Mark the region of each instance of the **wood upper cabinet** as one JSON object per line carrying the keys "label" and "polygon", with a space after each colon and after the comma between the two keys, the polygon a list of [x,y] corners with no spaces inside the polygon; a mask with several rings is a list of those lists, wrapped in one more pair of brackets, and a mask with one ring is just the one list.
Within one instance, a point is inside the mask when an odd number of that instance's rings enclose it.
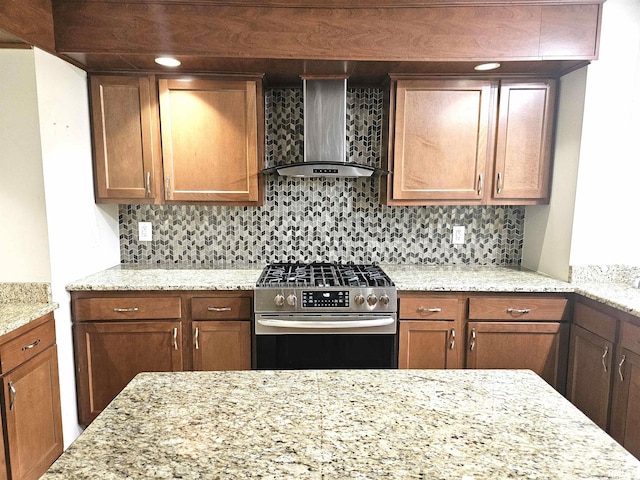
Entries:
{"label": "wood upper cabinet", "polygon": [[548,203],[551,168],[551,154],[555,117],[556,85],[554,80],[541,80],[416,79],[398,77],[392,80],[389,104],[389,128],[385,138],[391,174],[384,185],[383,197],[391,205],[488,204],[529,204]]}
{"label": "wood upper cabinet", "polygon": [[506,295],[491,297],[470,297],[469,302],[469,321],[467,325],[467,349],[466,364],[467,368],[512,369],[531,369],[563,394],[565,388],[567,359],[570,327],[568,323],[569,303],[567,298],[532,296]]}
{"label": "wood upper cabinet", "polygon": [[400,298],[399,347],[398,368],[456,368],[460,366],[459,353],[463,348],[459,342],[464,341],[458,319],[460,310],[458,299],[454,297],[423,296]]}
{"label": "wood upper cabinet", "polygon": [[94,153],[95,196],[98,203],[150,203],[162,198],[159,193],[161,177],[160,153],[155,145],[158,133],[157,112],[154,106],[155,90],[155,81],[153,77],[109,76],[92,76],[90,80],[92,120],[92,130]]}
{"label": "wood upper cabinet", "polygon": [[585,304],[579,301],[574,306],[574,323],[571,332],[566,396],[570,401],[604,430],[609,430],[610,399],[613,383],[613,376],[614,344],[616,339],[618,320],[612,316]]}
{"label": "wood upper cabinet", "polygon": [[616,361],[614,375],[614,390],[611,417],[610,434],[629,451],[638,458],[640,458],[640,326],[631,323],[623,322],[621,325],[619,349],[616,355]]}
{"label": "wood upper cabinet", "polygon": [[493,176],[492,203],[530,201],[538,201],[548,203],[551,168],[551,152],[553,137],[556,98],[556,82],[551,80],[537,82],[515,81],[502,81],[500,86],[495,161]]}
{"label": "wood upper cabinet", "polygon": [[259,137],[258,124],[263,115],[261,83],[256,80],[198,80],[186,81],[171,79],[160,79],[159,84],[165,200],[170,201],[199,201],[251,205],[260,205],[260,170],[262,166],[262,147]]}
{"label": "wood upper cabinet", "polygon": [[0,355],[2,359],[2,416],[3,432],[0,432],[0,466],[5,467],[0,473],[0,478],[10,478],[14,480],[38,479],[63,451],[62,422],[61,414],[57,351],[55,343],[55,328],[53,314],[47,314],[0,338]]}
{"label": "wood upper cabinet", "polygon": [[464,202],[481,204],[486,184],[486,166],[489,158],[491,114],[494,110],[496,82],[479,80],[400,80],[395,81],[395,115],[391,122],[394,134],[390,142],[393,146],[391,161],[392,193],[389,204],[419,204]]}

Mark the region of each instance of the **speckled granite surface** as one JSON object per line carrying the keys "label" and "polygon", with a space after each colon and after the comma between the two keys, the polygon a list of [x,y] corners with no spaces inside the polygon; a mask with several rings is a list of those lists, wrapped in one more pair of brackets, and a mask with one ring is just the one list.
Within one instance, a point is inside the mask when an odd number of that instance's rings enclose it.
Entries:
{"label": "speckled granite surface", "polygon": [[529,371],[428,370],[192,372],[140,374],[50,468],[43,479],[261,478],[340,479],[540,479],[640,479],[640,463],[541,379]]}
{"label": "speckled granite surface", "polygon": [[0,283],[0,336],[8,333],[58,308],[58,303],[51,303],[51,288],[49,283],[27,283]]}

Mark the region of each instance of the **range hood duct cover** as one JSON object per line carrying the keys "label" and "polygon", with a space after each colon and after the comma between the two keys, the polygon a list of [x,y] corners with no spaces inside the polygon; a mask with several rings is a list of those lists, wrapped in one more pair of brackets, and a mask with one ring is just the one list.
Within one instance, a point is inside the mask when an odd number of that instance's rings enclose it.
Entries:
{"label": "range hood duct cover", "polygon": [[369,177],[383,172],[382,170],[369,166],[346,161],[346,138],[347,134],[346,115],[346,101],[347,79],[303,79],[304,136],[304,161],[290,164],[276,166],[265,170],[265,173],[276,172],[282,176],[309,177]]}

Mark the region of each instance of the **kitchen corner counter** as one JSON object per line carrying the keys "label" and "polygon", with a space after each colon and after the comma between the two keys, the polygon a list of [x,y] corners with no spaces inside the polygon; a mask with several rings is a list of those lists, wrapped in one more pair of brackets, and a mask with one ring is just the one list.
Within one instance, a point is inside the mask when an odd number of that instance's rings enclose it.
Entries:
{"label": "kitchen corner counter", "polygon": [[275,371],[148,373],[138,375],[51,467],[42,479],[243,478],[301,478],[305,479],[382,478],[453,478],[478,479],[501,478],[581,478],[640,479],[640,463],[552,388],[530,371],[478,370],[387,370],[307,371]]}
{"label": "kitchen corner counter", "polygon": [[37,282],[33,283],[24,282],[26,283],[0,283],[0,336],[7,334],[53,311],[58,308],[58,304],[51,301],[51,291],[50,284]]}

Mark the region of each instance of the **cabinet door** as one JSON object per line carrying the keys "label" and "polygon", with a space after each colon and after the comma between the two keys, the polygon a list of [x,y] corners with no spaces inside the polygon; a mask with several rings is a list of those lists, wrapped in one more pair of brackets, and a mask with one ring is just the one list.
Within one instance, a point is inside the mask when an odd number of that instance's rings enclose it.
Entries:
{"label": "cabinet door", "polygon": [[258,85],[257,81],[230,81],[194,80],[189,82],[177,80],[159,80],[163,162],[164,168],[165,196],[167,200],[184,201],[233,202],[245,204],[258,204],[259,166],[257,95]]}
{"label": "cabinet door", "polygon": [[495,107],[494,92],[495,82],[475,80],[398,80],[396,87],[393,165],[392,200],[397,204],[455,203],[461,201],[465,203],[481,203],[486,183],[485,170],[489,154],[491,112]]}
{"label": "cabinet door", "polygon": [[128,383],[137,373],[153,371],[182,371],[181,330],[181,322],[151,322],[133,321],[101,323],[103,322],[81,323],[74,325],[77,376],[79,424],[88,425]]}
{"label": "cabinet door", "polygon": [[540,200],[548,201],[555,106],[555,82],[551,80],[527,83],[511,81],[503,81],[500,88],[499,117],[496,141],[496,153],[492,197],[496,200]]}
{"label": "cabinet door", "polygon": [[563,394],[566,378],[566,369],[569,325],[557,322],[538,322],[534,323],[524,322],[468,322],[467,358],[466,363],[468,368],[489,369],[529,369],[534,371]]}
{"label": "cabinet door", "polygon": [[573,324],[571,334],[567,386],[567,398],[577,407],[604,430],[608,428],[610,398],[612,382],[612,375],[613,343],[578,326]]}
{"label": "cabinet door", "polygon": [[123,203],[127,201],[138,202],[142,200],[151,201],[156,197],[157,187],[155,177],[158,152],[154,152],[154,140],[158,134],[158,123],[155,115],[156,109],[152,107],[153,82],[149,77],[93,76],[90,81],[91,89],[92,127],[94,150],[94,164],[96,188],[96,201],[106,203]]}
{"label": "cabinet door", "polygon": [[624,347],[617,356],[614,374],[614,392],[611,416],[610,434],[615,439],[636,457],[640,459],[640,355],[634,353]]}
{"label": "cabinet door", "polygon": [[398,368],[426,368],[435,369],[458,368],[457,353],[458,345],[453,321],[405,321],[400,321]]}
{"label": "cabinet door", "polygon": [[6,418],[7,440],[11,478],[15,480],[36,479],[40,477],[63,451],[63,445],[57,355],[55,345],[5,375],[3,380],[4,396],[4,413]]}
{"label": "cabinet door", "polygon": [[193,357],[194,370],[247,370],[251,368],[251,323],[247,321],[196,321],[192,322],[194,344]]}

